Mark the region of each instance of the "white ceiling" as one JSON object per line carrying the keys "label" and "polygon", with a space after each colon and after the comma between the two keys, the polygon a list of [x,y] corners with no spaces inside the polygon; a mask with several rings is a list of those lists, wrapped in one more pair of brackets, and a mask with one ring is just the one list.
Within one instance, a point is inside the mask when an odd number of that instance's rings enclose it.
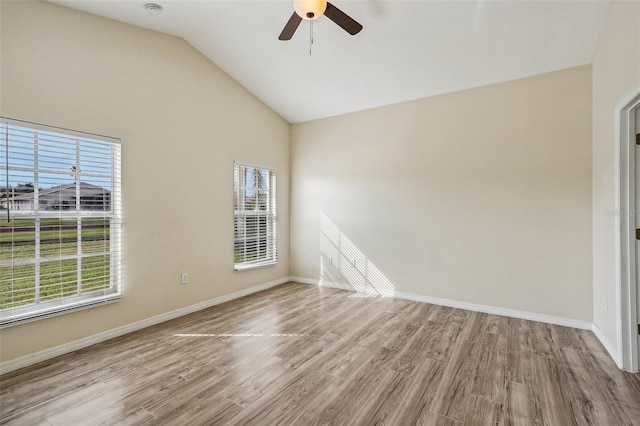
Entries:
{"label": "white ceiling", "polygon": [[283,0],[231,1],[154,0],[164,8],[161,14],[153,16],[144,11],[143,4],[152,0],[78,0],[70,1],[60,0],[55,3],[147,28],[175,35],[183,38],[291,123],[301,122],[514,79],[575,66],[591,63],[600,33],[608,16],[611,2],[595,1],[430,1],[332,0],[333,4],[365,26],[359,34],[352,37],[324,16],[315,22],[313,51],[309,57],[309,23],[304,20],[291,41],[279,41],[277,37],[292,13],[292,2]]}

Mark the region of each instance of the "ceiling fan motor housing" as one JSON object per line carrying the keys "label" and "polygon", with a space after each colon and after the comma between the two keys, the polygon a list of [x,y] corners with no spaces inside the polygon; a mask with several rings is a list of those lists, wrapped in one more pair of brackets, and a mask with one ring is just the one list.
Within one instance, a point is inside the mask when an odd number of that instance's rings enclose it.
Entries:
{"label": "ceiling fan motor housing", "polygon": [[321,17],[324,13],[326,9],[327,5],[327,0],[294,0],[294,9],[297,14],[302,18],[306,20],[315,20]]}

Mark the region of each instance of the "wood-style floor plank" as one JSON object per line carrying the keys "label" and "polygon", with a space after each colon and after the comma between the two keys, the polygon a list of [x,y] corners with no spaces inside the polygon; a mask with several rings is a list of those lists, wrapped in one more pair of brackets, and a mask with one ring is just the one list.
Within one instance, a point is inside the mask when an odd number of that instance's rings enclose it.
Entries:
{"label": "wood-style floor plank", "polygon": [[537,394],[531,386],[515,382],[509,382],[507,389],[507,397],[505,405],[505,425],[543,425],[542,415],[540,409],[540,402]]}
{"label": "wood-style floor plank", "polygon": [[640,425],[640,376],[619,370],[592,332],[385,297],[364,297],[347,291],[289,283],[116,338],[0,377],[0,424],[5,425],[312,425],[550,425]]}

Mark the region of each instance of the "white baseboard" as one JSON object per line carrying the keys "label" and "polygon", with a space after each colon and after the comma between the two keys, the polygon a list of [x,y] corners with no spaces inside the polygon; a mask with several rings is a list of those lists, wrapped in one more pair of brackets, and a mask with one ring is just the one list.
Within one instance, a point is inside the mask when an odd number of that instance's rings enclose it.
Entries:
{"label": "white baseboard", "polygon": [[594,323],[591,328],[593,332],[609,354],[619,368],[622,369],[623,367],[623,363],[622,358],[618,352],[615,348],[615,346],[611,344],[600,329]]}
{"label": "white baseboard", "polygon": [[[387,297],[392,297],[420,302],[491,314],[516,318],[581,329],[592,330],[593,325],[591,322],[524,311],[471,303],[453,300],[406,293],[393,291]],[[290,281],[313,285],[318,285],[351,291],[355,291],[355,289],[343,283],[329,282],[323,281],[321,285],[319,280],[300,277],[290,277]]]}
{"label": "white baseboard", "polygon": [[182,316],[213,306],[220,304],[285,283],[290,282],[289,276],[281,279],[269,282],[202,302],[158,315],[113,329],[64,344],[30,354],[11,360],[0,363],[0,374],[7,373],[25,367],[71,352],[117,337],[154,325]]}
{"label": "white baseboard", "polygon": [[[298,283],[313,285],[318,285],[320,284],[319,280],[312,279],[300,277],[289,277],[290,281]],[[347,290],[349,289],[345,286],[338,283],[330,283],[333,285],[328,285],[328,287],[334,288],[338,288]],[[341,286],[343,287],[338,287]]]}
{"label": "white baseboard", "polygon": [[[321,285],[319,280],[300,277],[286,277],[281,279],[266,283],[233,293],[162,314],[71,342],[23,356],[15,359],[0,363],[0,375],[25,367],[117,337],[166,321],[223,303],[291,281],[311,285]],[[438,298],[394,291],[391,297],[480,312],[523,319],[587,330],[592,330],[615,362],[621,369],[622,361],[614,347],[604,336],[597,326],[589,322],[529,312]],[[355,291],[355,289],[345,284],[334,282],[323,282],[321,286],[341,289],[349,291]]]}

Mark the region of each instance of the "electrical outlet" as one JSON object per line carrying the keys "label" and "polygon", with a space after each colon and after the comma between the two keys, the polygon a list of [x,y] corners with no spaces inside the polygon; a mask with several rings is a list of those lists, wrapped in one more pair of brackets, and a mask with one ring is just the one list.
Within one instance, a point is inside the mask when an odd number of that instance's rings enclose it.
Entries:
{"label": "electrical outlet", "polygon": [[183,285],[188,283],[189,281],[188,272],[183,272],[181,275],[181,284]]}

